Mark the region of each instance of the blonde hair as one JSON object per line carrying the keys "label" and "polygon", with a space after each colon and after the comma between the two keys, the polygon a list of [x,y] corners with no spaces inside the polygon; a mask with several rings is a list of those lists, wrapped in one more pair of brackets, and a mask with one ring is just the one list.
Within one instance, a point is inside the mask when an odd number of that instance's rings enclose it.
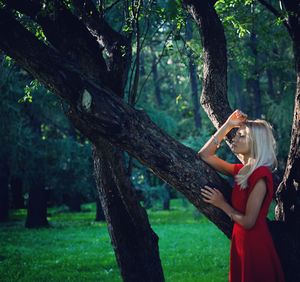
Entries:
{"label": "blonde hair", "polygon": [[246,133],[247,142],[249,142],[250,151],[250,155],[248,161],[235,177],[236,182],[240,185],[241,189],[246,189],[248,185],[248,179],[255,169],[261,166],[266,166],[273,170],[277,168],[276,147],[276,143],[275,139],[273,135],[272,128],[270,124],[264,120],[257,119],[255,120],[246,120],[245,124],[247,135]]}

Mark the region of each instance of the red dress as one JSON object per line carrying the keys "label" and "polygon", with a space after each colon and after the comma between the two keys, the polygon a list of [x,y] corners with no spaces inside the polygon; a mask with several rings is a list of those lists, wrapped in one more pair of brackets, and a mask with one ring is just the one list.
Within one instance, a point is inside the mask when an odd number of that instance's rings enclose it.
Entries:
{"label": "red dress", "polygon": [[[246,189],[242,190],[239,185],[235,182],[232,193],[232,205],[234,209],[244,214],[246,209],[247,200],[256,183],[259,179],[264,178],[267,186],[267,193],[262,205],[255,225],[250,229],[245,229],[237,223],[234,223],[230,253],[230,265],[229,282],[284,282],[284,277],[279,258],[274,247],[272,238],[267,225],[266,219],[269,207],[271,203],[273,194],[273,181],[271,172],[267,166],[261,166],[254,171],[248,179],[248,186]],[[234,177],[244,165],[241,164],[236,164],[234,168]]]}

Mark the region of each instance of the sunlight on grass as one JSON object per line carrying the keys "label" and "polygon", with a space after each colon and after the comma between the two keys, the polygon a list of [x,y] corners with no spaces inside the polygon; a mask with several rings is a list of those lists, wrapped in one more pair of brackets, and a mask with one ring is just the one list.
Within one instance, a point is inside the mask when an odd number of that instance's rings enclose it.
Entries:
{"label": "sunlight on grass", "polygon": [[[121,281],[120,275],[105,223],[95,222],[95,204],[84,205],[84,212],[78,213],[71,213],[61,208],[52,208],[48,210],[51,228],[28,230],[23,227],[26,214],[24,210],[15,211],[11,216],[12,222],[0,225],[0,273],[1,281],[99,281],[108,282]],[[160,254],[166,280],[170,282],[227,281],[229,250],[230,241],[212,224],[204,217],[198,213],[192,205],[183,203],[181,199],[172,200],[170,211],[148,210],[149,217],[152,227],[159,237]]]}

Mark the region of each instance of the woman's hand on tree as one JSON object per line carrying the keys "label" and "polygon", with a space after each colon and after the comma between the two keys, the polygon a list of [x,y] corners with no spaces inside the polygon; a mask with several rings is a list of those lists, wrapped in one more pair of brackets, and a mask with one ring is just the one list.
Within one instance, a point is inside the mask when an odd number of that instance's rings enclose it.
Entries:
{"label": "woman's hand on tree", "polygon": [[241,111],[239,110],[235,110],[228,118],[226,122],[229,126],[233,128],[236,127],[240,127],[247,119],[247,115]]}
{"label": "woman's hand on tree", "polygon": [[203,201],[211,204],[219,208],[226,202],[223,195],[220,191],[215,188],[212,188],[208,186],[203,186],[206,188],[202,188],[201,191]]}

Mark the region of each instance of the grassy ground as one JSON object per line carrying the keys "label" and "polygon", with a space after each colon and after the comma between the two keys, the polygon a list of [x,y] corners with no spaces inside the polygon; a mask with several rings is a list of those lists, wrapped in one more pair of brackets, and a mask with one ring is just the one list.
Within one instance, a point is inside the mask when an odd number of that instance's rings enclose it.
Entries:
{"label": "grassy ground", "polygon": [[[25,211],[14,212],[11,216],[14,220],[12,222],[0,225],[0,281],[37,281],[84,281],[121,282],[120,275],[113,252],[105,223],[98,223],[94,222],[95,206],[91,204],[83,206],[87,211],[80,213],[70,213],[54,209],[49,209],[49,220],[53,228],[30,230],[24,228]],[[170,211],[147,211],[153,228],[159,237],[160,254],[165,276],[167,282],[227,281],[230,241],[217,228],[196,212],[190,204],[182,208],[181,200],[172,200]]]}

